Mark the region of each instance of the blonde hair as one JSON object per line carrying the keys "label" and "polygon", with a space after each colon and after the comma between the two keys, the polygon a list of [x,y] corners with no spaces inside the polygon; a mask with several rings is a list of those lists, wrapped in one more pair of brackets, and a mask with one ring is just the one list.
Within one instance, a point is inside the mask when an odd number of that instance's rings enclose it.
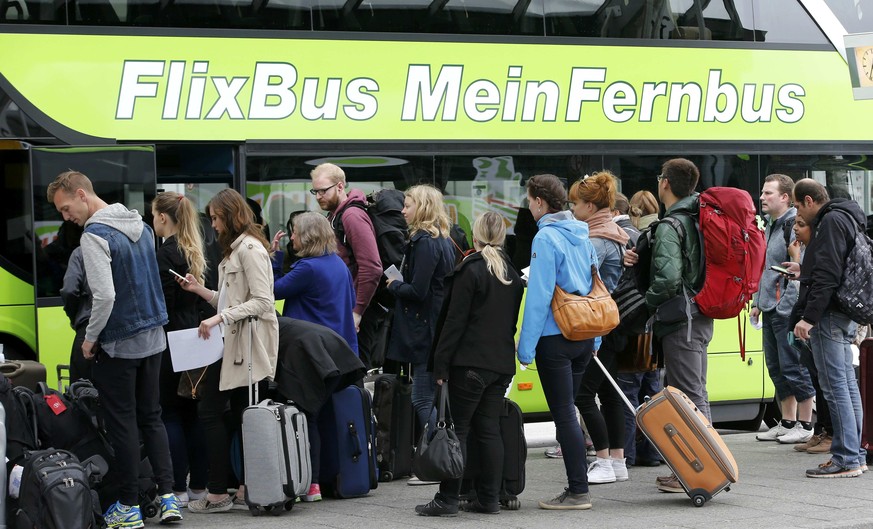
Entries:
{"label": "blonde hair", "polygon": [[321,256],[337,252],[336,237],[327,218],[316,212],[312,211],[301,213],[293,218],[293,232],[295,240],[299,242],[300,250],[296,251],[297,257],[310,257]]}
{"label": "blonde hair", "polygon": [[415,213],[409,223],[410,237],[419,231],[425,231],[433,237],[448,237],[451,223],[443,201],[443,195],[437,188],[426,184],[421,184],[410,187],[403,193],[417,205]]}
{"label": "blonde hair", "polygon": [[631,197],[629,215],[631,217],[632,223],[635,227],[639,227],[639,219],[644,216],[658,213],[659,209],[657,201],[652,193],[645,190],[637,192]]}
{"label": "blonde hair", "polygon": [[155,212],[167,215],[173,222],[177,229],[176,237],[178,246],[187,263],[189,272],[202,283],[207,267],[203,247],[203,238],[199,216],[191,201],[181,194],[174,192],[164,192],[157,195],[151,204]]}
{"label": "blonde hair", "polygon": [[344,171],[337,165],[330,163],[322,163],[315,167],[310,173],[311,179],[323,175],[328,177],[332,184],[336,184],[341,182],[346,184],[346,177]]}
{"label": "blonde hair", "polygon": [[502,217],[495,212],[489,211],[478,217],[473,225],[473,235],[475,242],[482,247],[480,251],[486,263],[488,271],[504,285],[510,285],[511,281],[508,277],[505,261],[502,256],[500,248],[504,244],[506,233],[506,226]]}
{"label": "blonde hair", "polygon": [[58,175],[54,181],[47,187],[47,198],[49,203],[53,203],[54,197],[58,191],[62,191],[69,195],[73,195],[79,189],[83,189],[88,195],[95,195],[92,183],[88,177],[82,173],[77,171],[69,170]]}

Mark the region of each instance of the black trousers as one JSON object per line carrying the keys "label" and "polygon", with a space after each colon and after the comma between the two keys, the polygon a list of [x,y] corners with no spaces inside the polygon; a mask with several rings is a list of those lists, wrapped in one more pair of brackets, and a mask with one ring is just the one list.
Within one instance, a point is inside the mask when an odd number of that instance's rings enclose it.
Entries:
{"label": "black trousers", "polygon": [[[625,418],[624,411],[626,406],[618,393],[604,375],[601,369],[592,362],[584,372],[575,403],[581,414],[596,450],[625,448]],[[627,337],[608,335],[603,340],[598,357],[615,380],[617,373],[617,351],[623,349],[622,339],[626,342]],[[595,397],[599,397],[601,406],[598,408]]]}
{"label": "black trousers", "polygon": [[113,358],[102,352],[92,368],[93,381],[100,394],[100,409],[106,426],[108,439],[115,452],[115,465],[111,472],[119,472],[119,501],[125,505],[138,505],[138,484],[141,455],[140,448],[140,437],[144,445],[160,495],[171,493],[173,483],[171,462],[166,430],[162,421],[158,389],[161,355],[155,354],[143,359],[127,359]]}
{"label": "black trousers", "polygon": [[[499,374],[485,369],[466,367],[452,367],[448,381],[451,415],[465,460],[467,452],[467,438],[472,426],[476,433],[476,439],[479,444],[479,452],[481,473],[477,481],[477,498],[482,505],[497,505],[499,492],[503,474],[504,446],[500,431],[500,416],[503,406],[503,397],[513,376]],[[458,505],[462,479],[441,481],[438,497],[443,501],[451,505]]]}

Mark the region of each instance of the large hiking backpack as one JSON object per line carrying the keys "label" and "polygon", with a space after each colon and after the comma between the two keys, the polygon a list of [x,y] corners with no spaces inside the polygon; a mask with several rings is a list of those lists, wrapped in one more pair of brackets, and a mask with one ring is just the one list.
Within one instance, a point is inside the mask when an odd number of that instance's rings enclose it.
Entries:
{"label": "large hiking backpack", "polygon": [[384,189],[367,195],[367,203],[363,204],[358,201],[352,201],[335,215],[332,224],[337,239],[348,249],[350,258],[354,259],[351,246],[347,242],[342,217],[346,210],[350,207],[362,209],[366,212],[374,227],[379,254],[383,270],[393,265],[399,268],[403,257],[408,231],[408,225],[402,213],[405,197],[402,191],[394,189]]}
{"label": "large hiking backpack", "polygon": [[698,224],[700,235],[703,242],[703,256],[705,267],[704,283],[694,298],[701,313],[714,319],[725,319],[738,316],[757,290],[764,266],[766,254],[766,243],[764,235],[757,223],[754,203],[749,193],[744,190],[728,187],[712,187],[700,194]]}
{"label": "large hiking backpack", "polygon": [[23,470],[16,514],[16,525],[18,529],[89,529],[97,527],[96,517],[99,513],[99,503],[91,490],[89,474],[76,456],[69,452],[52,448],[40,451],[26,452],[23,462]]}

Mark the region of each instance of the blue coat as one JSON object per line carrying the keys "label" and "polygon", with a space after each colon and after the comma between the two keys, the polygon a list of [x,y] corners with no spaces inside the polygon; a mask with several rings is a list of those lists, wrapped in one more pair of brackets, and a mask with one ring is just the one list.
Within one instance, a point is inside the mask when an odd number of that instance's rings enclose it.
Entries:
{"label": "blue coat", "polygon": [[275,299],[285,299],[283,316],[319,324],[329,328],[344,338],[354,352],[358,353],[357,336],[352,313],[355,306],[355,294],[350,270],[336,253],[313,257],[305,257],[294,263],[288,273],[282,274],[283,252],[279,251],[273,256],[274,288]]}

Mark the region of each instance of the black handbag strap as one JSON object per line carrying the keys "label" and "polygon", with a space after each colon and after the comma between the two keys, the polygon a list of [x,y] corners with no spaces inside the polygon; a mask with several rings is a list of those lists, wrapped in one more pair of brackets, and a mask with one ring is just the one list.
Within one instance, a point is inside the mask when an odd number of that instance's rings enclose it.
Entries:
{"label": "black handbag strap", "polygon": [[442,429],[447,427],[453,430],[453,424],[451,418],[448,393],[448,386],[445,380],[443,384],[438,386],[438,394],[436,397],[435,402],[437,410],[437,428]]}

